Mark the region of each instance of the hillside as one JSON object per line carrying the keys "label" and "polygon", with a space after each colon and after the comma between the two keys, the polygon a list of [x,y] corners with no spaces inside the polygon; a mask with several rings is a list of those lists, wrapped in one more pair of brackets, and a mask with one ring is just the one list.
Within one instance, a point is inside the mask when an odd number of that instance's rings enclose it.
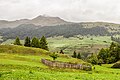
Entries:
{"label": "hillside", "polygon": [[[16,55],[31,56],[37,56],[39,58],[46,58],[51,60],[53,59],[49,56],[51,53],[51,52],[38,48],[26,47],[22,46],[10,45],[0,45],[0,54],[6,54],[6,53],[10,55],[15,54]],[[60,55],[59,53],[59,59],[57,60],[65,62],[80,63],[86,63],[84,61],[76,59],[66,55]],[[3,58],[5,57],[0,56]]]}
{"label": "hillside", "polygon": [[[99,36],[107,36],[105,35],[109,36],[120,35],[120,25],[118,24],[103,22],[85,22],[87,23],[83,22],[85,23],[78,23],[64,24],[52,26],[49,26],[51,25],[42,27],[40,26],[41,25],[37,26],[33,24],[22,24],[14,28],[4,28],[0,29],[1,37],[2,35],[4,40],[9,39],[15,39],[17,35],[18,36],[22,39],[23,39],[27,36],[30,36],[31,38],[35,36],[38,37],[42,37],[40,36],[45,35],[47,37],[61,36],[68,37],[72,37],[78,35],[86,36],[90,35]],[[38,18],[35,18],[36,21],[36,19],[40,18],[39,20],[41,20],[42,18],[41,17],[40,15]]]}
{"label": "hillside", "polygon": [[[43,50],[39,49],[23,47],[24,46],[16,46],[0,45],[0,51],[5,50],[4,52],[0,53],[0,80],[11,80],[9,79],[18,80],[60,80],[91,80],[89,79],[94,80],[92,79],[99,80],[118,80],[120,77],[120,71],[119,69],[115,69],[109,68],[114,64],[106,64],[101,66],[95,65],[96,69],[92,71],[86,71],[71,69],[69,69],[53,68],[46,66],[39,61],[43,58],[53,60],[48,56],[50,55],[43,55],[47,53],[46,52],[42,53]],[[57,61],[70,62],[72,62],[85,63],[81,60],[80,60],[73,58],[68,57],[65,55],[60,55],[62,56],[58,57]],[[29,50],[30,52],[31,50],[35,51],[39,53],[40,50],[40,55],[34,55],[29,54]],[[16,51],[18,52],[12,53],[14,52],[10,52],[15,50]],[[110,77],[105,77],[108,76]],[[10,51],[8,50],[12,50]]]}
{"label": "hillside", "polygon": [[0,20],[0,36],[3,36],[4,41],[8,39],[15,39],[17,35],[18,37],[19,35],[20,39],[24,39],[27,36],[31,37],[31,38],[35,36],[40,38],[43,35],[47,36],[46,37],[63,36],[69,38],[67,37],[72,37],[77,35],[88,36],[88,35],[93,36],[91,35],[98,36],[109,36],[120,35],[120,24],[111,23],[105,22],[82,22],[80,23],[68,22],[58,17],[42,16],[41,15],[37,17],[30,20],[31,19],[23,19],[14,21],[10,21]]}
{"label": "hillside", "polygon": [[53,26],[39,27],[32,24],[23,24],[25,25],[21,25],[15,28],[11,29],[1,29],[0,32],[3,34],[1,34],[5,40],[8,39],[15,39],[17,35],[18,36],[22,39],[23,39],[27,36],[31,37],[31,38],[35,36],[40,38],[43,34],[44,35],[47,37],[60,36],[68,37],[72,37],[76,35],[83,35],[81,36],[93,35],[97,36],[98,35],[103,36],[110,35],[110,31],[109,33],[107,29],[103,27],[99,27],[85,28],[81,25],[83,24],[77,24],[61,25]]}
{"label": "hillside", "polygon": [[86,28],[97,27],[95,26],[103,27],[107,29],[108,29],[108,31],[112,33],[119,32],[120,30],[120,24],[111,23],[107,22],[82,22],[81,24]]}
{"label": "hillside", "polygon": [[37,48],[33,48],[21,46],[9,45],[0,45],[0,53],[12,53],[17,54],[30,55],[41,55],[43,54],[46,55],[51,53],[47,51],[42,49]]}
{"label": "hillside", "polygon": [[12,21],[0,20],[0,28],[13,28],[18,26],[22,24],[33,24],[37,26],[39,25],[42,26],[51,26],[65,24],[70,24],[70,22],[65,21],[58,17],[54,17],[44,16],[41,15],[37,17],[32,19],[19,19],[21,20]]}

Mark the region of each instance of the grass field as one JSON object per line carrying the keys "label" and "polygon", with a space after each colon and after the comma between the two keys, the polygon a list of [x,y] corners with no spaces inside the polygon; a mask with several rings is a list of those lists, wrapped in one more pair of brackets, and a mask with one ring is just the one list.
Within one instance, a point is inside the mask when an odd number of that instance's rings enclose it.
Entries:
{"label": "grass field", "polygon": [[[47,38],[49,49],[51,51],[56,52],[62,50],[60,49],[64,50],[64,51],[67,55],[69,52],[69,54],[73,53],[74,50],[81,52],[86,50],[86,52],[96,53],[98,50],[104,47],[105,47],[105,48],[109,46],[112,41],[111,42],[111,37],[109,36],[92,36],[86,37],[85,35],[82,40],[78,37],[72,37],[68,38],[60,37],[53,37]],[[12,39],[10,39],[6,41],[1,44],[9,44],[14,43],[14,40]],[[24,42],[24,40],[21,40],[22,45]],[[92,49],[91,47],[92,45]]]}
{"label": "grass field", "polygon": [[2,36],[0,36],[0,41],[3,41]]}
{"label": "grass field", "polygon": [[[95,65],[95,71],[94,69],[91,71],[86,71],[71,69],[62,69],[52,68],[48,67],[43,64],[42,64],[40,60],[43,58],[50,59],[52,60],[53,59],[49,57],[48,52],[41,49],[41,50],[33,48],[29,48],[16,46],[0,46],[1,49],[3,49],[3,52],[0,52],[0,80],[119,80],[120,78],[120,69],[115,69],[109,68],[114,64],[106,64],[101,66]],[[59,61],[68,62],[72,62],[84,63],[84,61],[76,59],[70,57],[65,55],[61,55],[57,60]],[[33,53],[30,51],[35,51],[36,53],[36,55],[30,53]],[[15,50],[19,52],[15,53],[12,53],[12,51],[14,52]],[[12,50],[7,53],[5,53],[9,50]],[[21,53],[23,52],[24,54]],[[4,51],[5,50],[7,51]],[[25,51],[26,50],[28,51]]]}
{"label": "grass field", "polygon": [[98,52],[99,49],[108,47],[110,44],[112,42],[110,37],[108,36],[96,36],[98,37],[94,36],[89,36],[91,37],[83,37],[82,41],[79,37],[73,37],[67,38],[59,37],[49,38],[47,39],[49,44],[49,47],[51,51],[60,51],[61,49],[64,50],[65,53],[69,53],[70,54],[74,52],[75,51],[81,52],[84,51],[92,53],[94,53]]}

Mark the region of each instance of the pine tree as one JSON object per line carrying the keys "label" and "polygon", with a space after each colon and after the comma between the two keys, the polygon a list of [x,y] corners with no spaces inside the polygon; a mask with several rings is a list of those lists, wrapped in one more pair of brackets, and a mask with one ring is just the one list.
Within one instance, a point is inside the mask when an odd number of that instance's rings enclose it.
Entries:
{"label": "pine tree", "polygon": [[118,45],[117,50],[116,59],[119,60],[120,60],[120,45]]}
{"label": "pine tree", "polygon": [[31,46],[34,47],[39,48],[39,39],[35,37],[32,39]]}
{"label": "pine tree", "polygon": [[79,52],[77,58],[80,59],[81,59],[81,54]]}
{"label": "pine tree", "polygon": [[21,45],[19,37],[16,37],[16,39],[14,43],[14,45]]}
{"label": "pine tree", "polygon": [[114,42],[114,47],[113,45],[112,47],[113,43],[111,44],[112,48],[111,47],[110,52],[109,55],[110,53],[111,62],[109,63],[113,63],[119,60],[120,58],[119,59],[120,55],[120,50],[119,46],[120,48],[119,44],[115,44]]}
{"label": "pine tree", "polygon": [[24,47],[25,46],[30,47],[31,46],[31,42],[29,37],[27,36],[25,39]]}
{"label": "pine tree", "polygon": [[45,37],[43,35],[42,38],[40,40],[40,48],[47,50],[48,50],[48,48],[47,44],[48,44]]}
{"label": "pine tree", "polygon": [[116,45],[113,41],[110,46],[110,50],[113,50],[116,46]]}
{"label": "pine tree", "polygon": [[97,57],[99,58],[97,59],[102,59],[105,64],[107,62],[106,58],[107,59],[109,55],[109,50],[105,49],[102,48],[99,53]]}
{"label": "pine tree", "polygon": [[74,52],[72,57],[74,58],[77,58],[77,55],[75,51]]}

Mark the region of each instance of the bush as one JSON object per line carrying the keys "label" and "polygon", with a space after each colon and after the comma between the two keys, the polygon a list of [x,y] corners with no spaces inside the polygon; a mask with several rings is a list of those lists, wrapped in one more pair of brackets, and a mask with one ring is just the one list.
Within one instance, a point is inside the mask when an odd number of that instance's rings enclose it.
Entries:
{"label": "bush", "polygon": [[57,59],[58,56],[59,58],[58,54],[53,53],[49,55],[49,56],[53,58],[53,60]]}
{"label": "bush", "polygon": [[92,67],[90,66],[83,66],[83,70],[88,71],[92,71]]}
{"label": "bush", "polygon": [[120,63],[116,63],[111,67],[114,68],[120,68]]}
{"label": "bush", "polygon": [[87,61],[92,64],[98,64],[98,59],[96,54],[92,54],[88,59]]}
{"label": "bush", "polygon": [[87,71],[91,71],[92,69],[92,65],[87,63],[83,63],[82,66],[83,64],[83,70]]}

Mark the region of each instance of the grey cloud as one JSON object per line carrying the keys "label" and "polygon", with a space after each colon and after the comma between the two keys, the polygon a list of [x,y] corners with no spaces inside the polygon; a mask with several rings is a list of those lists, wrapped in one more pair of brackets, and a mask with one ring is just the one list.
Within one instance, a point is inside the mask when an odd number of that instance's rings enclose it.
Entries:
{"label": "grey cloud", "polygon": [[75,21],[79,22],[84,21],[105,21],[116,22],[120,22],[120,5],[120,0],[0,0],[0,19],[13,20],[24,18],[32,18],[42,14],[44,14],[52,16],[57,16],[62,18],[68,21]]}

